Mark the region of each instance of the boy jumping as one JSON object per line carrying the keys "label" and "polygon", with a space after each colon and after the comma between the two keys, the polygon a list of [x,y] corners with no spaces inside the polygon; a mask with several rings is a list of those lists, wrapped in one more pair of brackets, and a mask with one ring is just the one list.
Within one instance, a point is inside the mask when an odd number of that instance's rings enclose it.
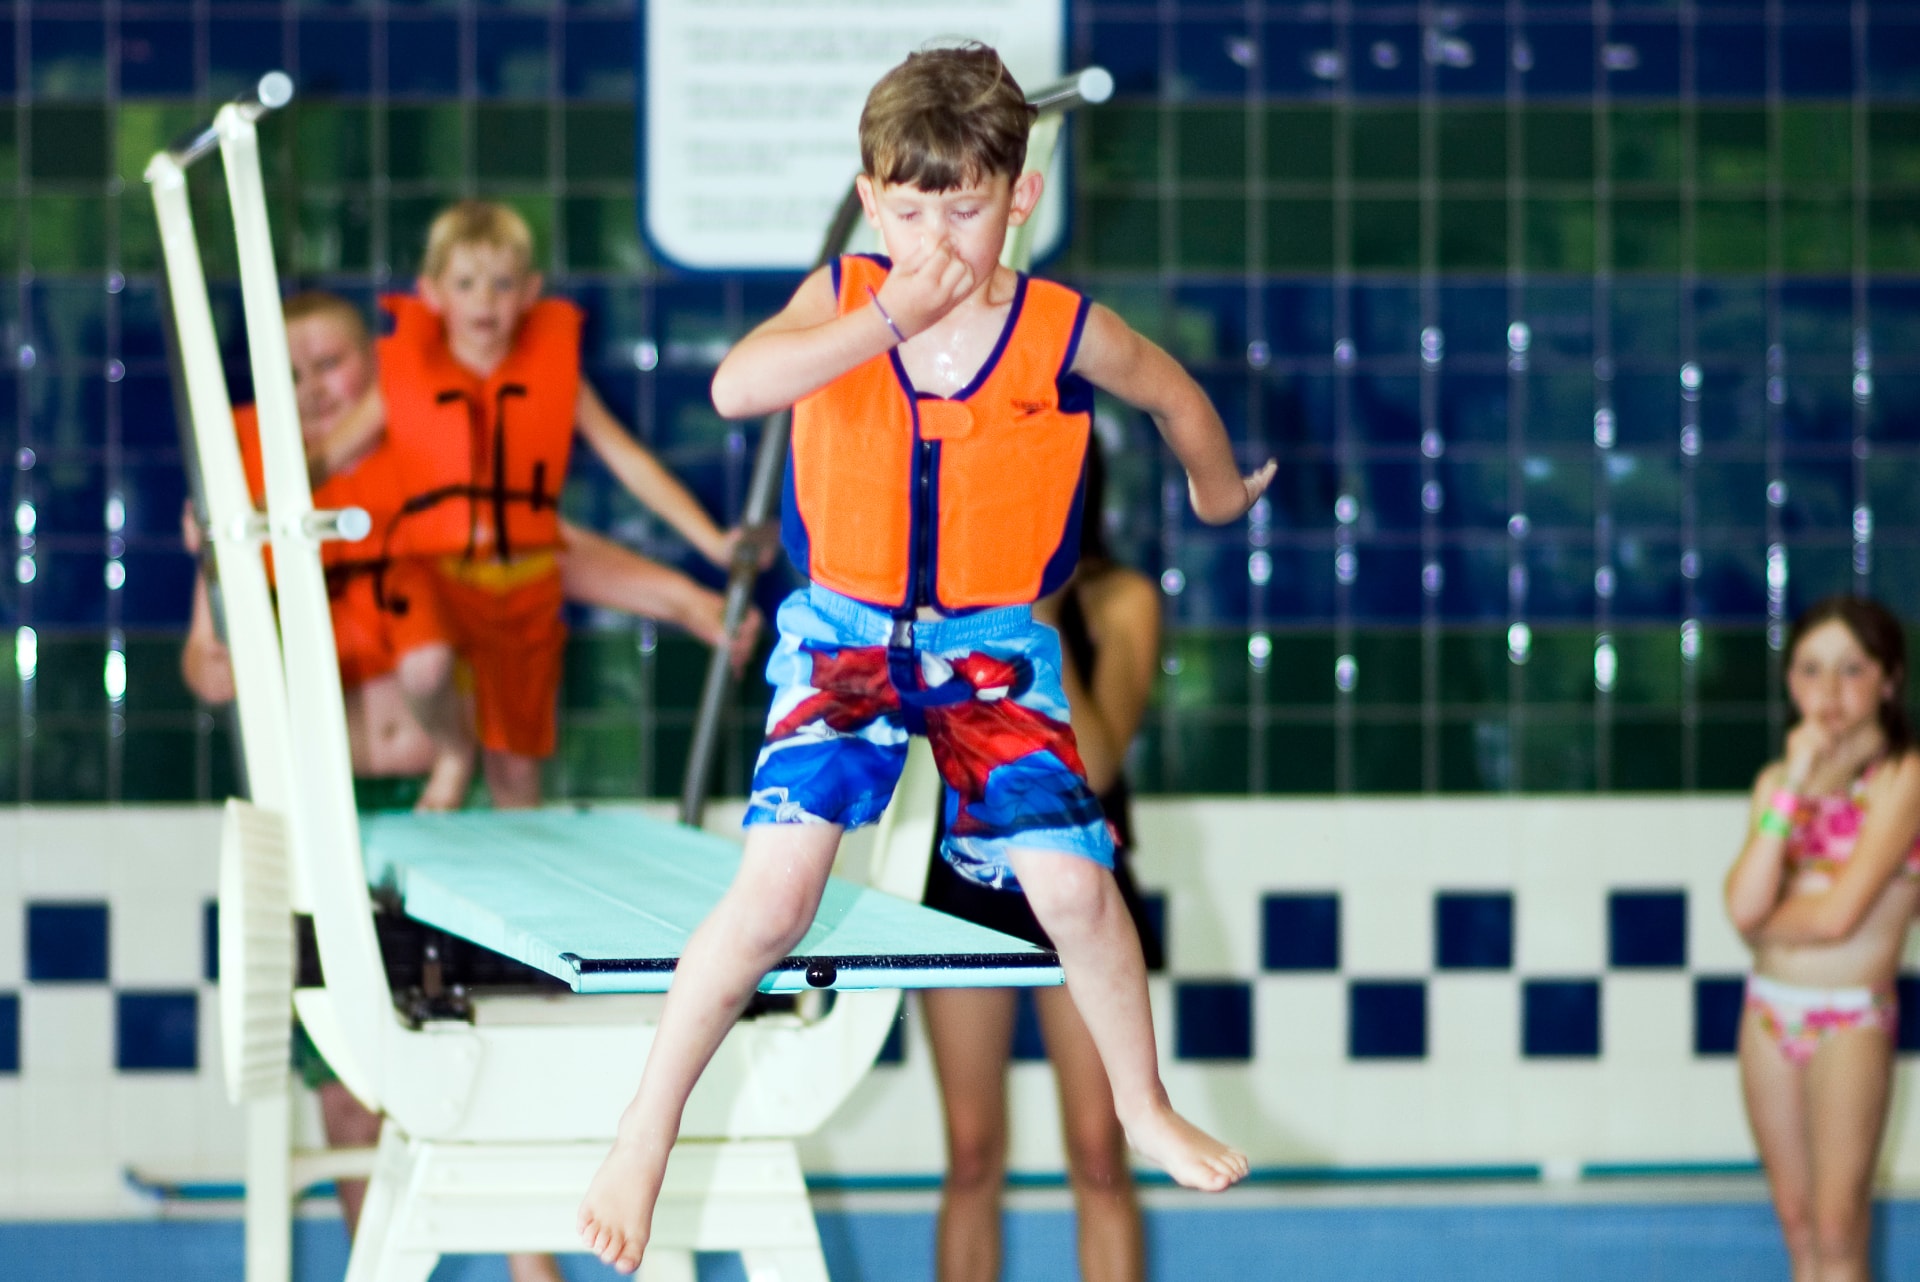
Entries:
{"label": "boy jumping", "polygon": [[943,855],[964,875],[990,886],[1022,889],[1049,936],[1111,1081],[1116,1109],[1132,1145],[1183,1185],[1217,1192],[1245,1176],[1248,1159],[1175,1113],[1160,1079],[1139,940],[1112,878],[1112,842],[1073,743],[1054,630],[1034,624],[1029,606],[1072,574],[1095,387],[1147,411],[1187,471],[1196,514],[1214,525],[1238,519],[1271,481],[1273,463],[1243,479],[1218,416],[1199,386],[1163,351],[1072,291],[998,266],[1008,228],[1032,216],[1043,178],[1022,172],[1032,109],[994,51],[975,45],[914,54],[875,85],[862,112],[860,198],[888,256],[849,256],[809,276],[783,311],[741,340],[715,372],[713,404],[728,419],[795,409],[782,541],[811,583],[783,603],[767,675],[775,694],[753,784],[741,873],[685,948],[636,1093],[579,1211],[582,1240],[622,1272],[638,1268],[681,1112],[698,1076],[762,977],[798,943],[812,921],[843,830],[877,820],[903,768],[909,733],[925,733],[949,790]]}

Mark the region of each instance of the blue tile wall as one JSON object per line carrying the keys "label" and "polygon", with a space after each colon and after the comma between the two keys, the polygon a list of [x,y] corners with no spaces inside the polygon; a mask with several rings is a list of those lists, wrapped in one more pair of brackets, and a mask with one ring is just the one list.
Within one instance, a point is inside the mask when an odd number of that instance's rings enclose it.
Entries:
{"label": "blue tile wall", "polygon": [[190,991],[180,992],[123,992],[116,994],[116,1068],[121,1071],[193,1072],[198,1068],[199,994]]}
{"label": "blue tile wall", "polygon": [[1699,1056],[1730,1055],[1737,1051],[1739,1027],[1745,1004],[1745,978],[1738,976],[1697,976],[1694,981],[1693,1005],[1694,1053]]}
{"label": "blue tile wall", "polygon": [[1399,1059],[1424,1057],[1427,1051],[1426,984],[1415,981],[1353,980],[1348,987],[1349,1057],[1356,1059]]}
{"label": "blue tile wall", "polygon": [[1684,968],[1687,960],[1686,897],[1682,891],[1615,891],[1609,896],[1608,913],[1609,965],[1615,968]]}
{"label": "blue tile wall", "polygon": [[1338,970],[1340,963],[1339,896],[1331,894],[1273,894],[1262,898],[1262,967],[1268,971]]}
{"label": "blue tile wall", "polygon": [[109,980],[108,906],[104,903],[35,903],[26,906],[26,976],[31,983],[105,983]]}
{"label": "blue tile wall", "polygon": [[876,1062],[882,1065],[898,1065],[905,1061],[907,1005],[903,1002],[877,1057]]}
{"label": "blue tile wall", "polygon": [[1033,990],[1028,988],[1016,989],[1016,1013],[1013,1033],[1012,1056],[1015,1060],[1026,1062],[1044,1061],[1047,1057],[1046,1047]]}
{"label": "blue tile wall", "polygon": [[1435,897],[1435,966],[1441,970],[1506,970],[1512,967],[1514,895],[1507,892],[1444,892]]}
{"label": "blue tile wall", "polygon": [[1251,984],[1235,981],[1185,981],[1174,984],[1175,1016],[1175,1057],[1184,1060],[1250,1060],[1253,1054],[1253,1016]]}
{"label": "blue tile wall", "polygon": [[17,993],[0,993],[0,1074],[17,1074],[20,1070],[20,999]]}
{"label": "blue tile wall", "polygon": [[208,983],[217,983],[219,979],[218,914],[218,901],[209,901],[203,906],[202,921],[203,976]]}
{"label": "blue tile wall", "polygon": [[1902,976],[1897,981],[1897,992],[1901,1004],[1898,1037],[1898,1050],[1903,1053],[1920,1052],[1920,979],[1912,976]]}
{"label": "blue tile wall", "polygon": [[1528,1057],[1598,1057],[1601,1047],[1601,986],[1598,980],[1540,980],[1524,981],[1522,995],[1522,1053]]}

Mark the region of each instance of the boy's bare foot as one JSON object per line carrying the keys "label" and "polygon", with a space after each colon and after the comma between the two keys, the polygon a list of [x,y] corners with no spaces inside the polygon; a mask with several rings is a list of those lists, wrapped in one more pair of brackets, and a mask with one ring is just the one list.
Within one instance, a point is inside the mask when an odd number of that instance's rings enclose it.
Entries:
{"label": "boy's bare foot", "polygon": [[578,1213],[578,1228],[582,1243],[602,1261],[623,1273],[633,1273],[640,1264],[650,1234],[651,1220],[665,1171],[667,1151],[621,1135],[594,1176]]}
{"label": "boy's bare foot", "polygon": [[1179,1185],[1209,1192],[1221,1191],[1247,1176],[1250,1165],[1246,1155],[1208,1135],[1162,1102],[1132,1119],[1121,1119],[1130,1145],[1169,1174]]}
{"label": "boy's bare foot", "polygon": [[471,785],[474,769],[472,752],[442,752],[437,755],[414,809],[422,812],[459,810],[464,803]]}

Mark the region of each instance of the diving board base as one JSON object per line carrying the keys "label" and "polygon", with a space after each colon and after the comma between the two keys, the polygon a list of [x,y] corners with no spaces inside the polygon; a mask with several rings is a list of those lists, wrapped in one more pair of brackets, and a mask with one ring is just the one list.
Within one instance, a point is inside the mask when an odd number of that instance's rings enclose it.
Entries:
{"label": "diving board base", "polygon": [[[424,1282],[443,1253],[579,1252],[582,1248],[575,1226],[579,1202],[608,1148],[604,1143],[463,1145],[409,1140],[390,1125],[384,1131],[346,1282]],[[790,1141],[683,1141],[674,1147],[654,1217],[652,1241],[639,1277],[645,1282],[691,1282],[693,1252],[738,1252],[754,1282],[827,1282],[828,1277],[797,1151]]]}

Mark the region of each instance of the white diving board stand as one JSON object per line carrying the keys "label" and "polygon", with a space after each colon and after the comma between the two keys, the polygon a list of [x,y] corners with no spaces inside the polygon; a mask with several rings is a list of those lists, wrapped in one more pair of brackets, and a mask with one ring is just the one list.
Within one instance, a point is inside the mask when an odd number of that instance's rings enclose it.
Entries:
{"label": "white diving board stand", "polygon": [[[406,915],[559,978],[580,993],[664,993],[687,939],[731,883],[742,858],[739,844],[714,835],[626,811],[536,811],[532,812],[369,816],[361,825],[370,883],[396,891]],[[817,989],[1047,986],[1063,982],[1055,954],[1011,937],[837,877],[829,881],[815,920],[793,955],[760,983],[764,993],[794,993]]]}

